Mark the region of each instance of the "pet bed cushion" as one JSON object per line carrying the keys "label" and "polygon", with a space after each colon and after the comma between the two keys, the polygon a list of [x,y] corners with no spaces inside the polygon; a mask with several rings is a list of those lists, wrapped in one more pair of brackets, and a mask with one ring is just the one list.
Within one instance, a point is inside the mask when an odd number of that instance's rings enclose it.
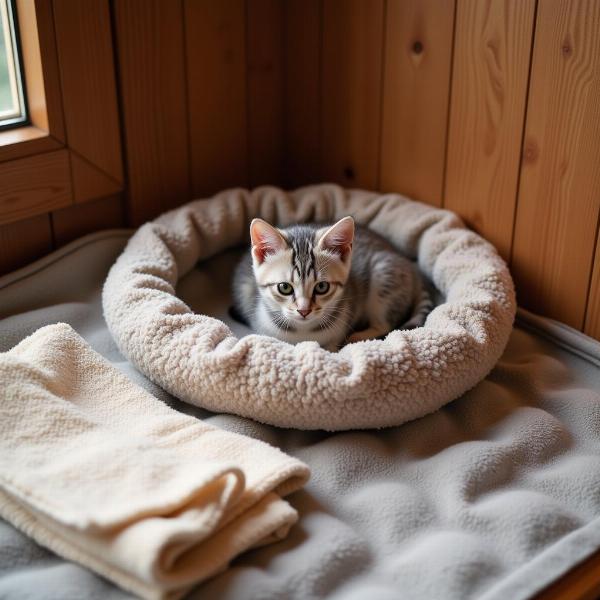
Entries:
{"label": "pet bed cushion", "polygon": [[[391,426],[428,414],[475,386],[493,367],[507,344],[516,310],[513,287],[507,267],[492,246],[463,225],[455,214],[402,198],[320,184],[289,193],[266,186],[250,192],[240,189],[225,191],[208,200],[194,201],[139,228],[110,272],[102,292],[106,322],[121,352],[154,382],[182,400],[215,411],[234,413],[287,428],[339,430]],[[419,267],[443,295],[446,301],[432,311],[424,327],[409,331],[395,330],[384,339],[350,344],[334,354],[309,341],[295,346],[265,336],[249,335],[239,340],[222,320],[194,312],[174,294],[177,281],[192,269],[197,262],[209,260],[221,251],[246,242],[249,219],[259,216],[282,227],[295,222],[335,220],[349,214],[389,240],[405,254],[418,260]]]}

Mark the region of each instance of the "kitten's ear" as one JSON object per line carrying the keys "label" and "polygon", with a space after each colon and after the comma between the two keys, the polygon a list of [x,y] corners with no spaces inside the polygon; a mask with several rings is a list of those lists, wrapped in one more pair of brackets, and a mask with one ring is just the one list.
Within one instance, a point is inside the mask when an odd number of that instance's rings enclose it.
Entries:
{"label": "kitten's ear", "polygon": [[342,261],[345,261],[352,251],[352,247],[354,236],[354,221],[351,215],[343,218],[325,231],[319,240],[318,247],[321,249],[336,253],[341,257]]}
{"label": "kitten's ear", "polygon": [[252,246],[252,254],[260,264],[264,261],[267,255],[274,254],[287,248],[287,242],[280,232],[274,227],[262,219],[254,218],[250,226],[250,231]]}

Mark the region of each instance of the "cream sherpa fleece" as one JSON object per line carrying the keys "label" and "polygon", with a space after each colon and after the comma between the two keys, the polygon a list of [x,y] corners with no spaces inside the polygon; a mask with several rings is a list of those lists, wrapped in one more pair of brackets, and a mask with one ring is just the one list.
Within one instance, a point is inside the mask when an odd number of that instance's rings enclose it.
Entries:
{"label": "cream sherpa fleece", "polygon": [[0,516],[46,547],[68,559],[79,562],[134,593],[150,599],[181,596],[195,584],[223,570],[234,557],[249,548],[283,538],[297,518],[297,512],[280,497],[302,487],[309,475],[305,464],[260,441],[217,429],[206,423],[174,411],[131,382],[96,352],[67,324],[45,326],[7,352],[0,354]]}
{"label": "cream sherpa fleece", "polygon": [[[397,425],[431,412],[470,389],[490,371],[502,353],[511,330],[516,307],[512,280],[505,264],[491,244],[467,229],[457,216],[393,194],[383,195],[357,190],[348,191],[333,185],[318,185],[288,193],[266,186],[250,192],[239,189],[226,191],[208,200],[194,201],[139,228],[111,270],[103,290],[104,313],[109,328],[122,353],[154,382],[181,399],[214,411],[231,412],[283,427],[336,430]],[[284,227],[295,222],[334,221],[348,214],[378,232],[409,256],[417,258],[420,267],[447,299],[430,314],[424,327],[409,331],[393,331],[383,340],[349,344],[336,354],[326,351],[311,341],[294,346],[268,337],[251,335],[238,340],[224,323],[208,316],[195,314],[174,294],[177,280],[192,269],[198,260],[206,260],[223,250],[246,242],[249,221],[256,216]]]}

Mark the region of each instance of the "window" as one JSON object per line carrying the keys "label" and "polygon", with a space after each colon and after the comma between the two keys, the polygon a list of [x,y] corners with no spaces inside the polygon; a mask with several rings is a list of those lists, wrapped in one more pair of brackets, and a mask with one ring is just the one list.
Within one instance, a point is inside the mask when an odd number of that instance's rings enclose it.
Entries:
{"label": "window", "polygon": [[27,120],[26,105],[25,101],[16,24],[16,16],[12,0],[0,0],[0,129],[24,124]]}

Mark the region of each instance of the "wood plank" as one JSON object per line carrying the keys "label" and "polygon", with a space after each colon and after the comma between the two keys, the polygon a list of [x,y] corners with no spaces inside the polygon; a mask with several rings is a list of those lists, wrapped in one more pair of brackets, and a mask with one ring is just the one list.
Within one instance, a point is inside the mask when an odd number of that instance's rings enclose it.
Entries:
{"label": "wood plank", "polygon": [[440,207],[442,201],[454,19],[455,0],[387,0],[385,58],[380,185],[382,190],[398,192]]}
{"label": "wood plank", "polygon": [[182,2],[169,0],[117,0],[114,4],[122,108],[126,158],[128,169],[128,210],[132,225],[138,225],[190,199],[190,191],[184,33]]}
{"label": "wood plank", "polygon": [[2,162],[62,148],[64,145],[45,131],[33,126],[24,126],[0,132],[0,162]]}
{"label": "wood plank", "polygon": [[68,146],[118,182],[123,182],[121,151],[110,16],[108,0],[54,0],[54,14]]}
{"label": "wood plank", "polygon": [[73,192],[74,202],[81,203],[115,194],[122,190],[122,186],[79,155],[72,151],[70,153],[70,160],[73,188]]}
{"label": "wood plank", "polygon": [[553,0],[539,3],[525,136],[512,265],[517,287],[519,301],[527,307],[582,329],[600,206],[600,101],[600,2],[593,0]]}
{"label": "wood plank", "polygon": [[84,235],[105,229],[120,228],[124,226],[124,212],[122,195],[118,194],[109,197],[81,204],[71,206],[52,213],[52,226],[56,245],[61,246]]}
{"label": "wood plank", "polygon": [[284,42],[285,46],[284,93],[284,162],[285,186],[292,187],[320,181],[320,97],[321,75],[320,67],[321,31],[321,0],[287,0],[284,4]]}
{"label": "wood plank", "polygon": [[217,2],[206,0],[185,0],[185,34],[187,53],[188,100],[190,128],[192,191],[195,196],[207,196],[227,187],[248,185],[248,157],[246,71],[246,24],[244,0],[224,0]]}
{"label": "wood plank", "polygon": [[52,247],[52,239],[49,215],[44,214],[35,217],[0,226],[0,275],[7,273],[23,266],[51,251]]}
{"label": "wood plank", "polygon": [[322,94],[322,177],[326,179],[350,186],[374,189],[378,187],[382,74],[383,34],[383,0],[324,0],[323,15]]}
{"label": "wood plank", "polygon": [[0,224],[17,221],[69,205],[72,201],[72,193],[68,153],[65,149],[6,162],[0,164],[0,180],[2,184],[0,191]]}
{"label": "wood plank", "polygon": [[493,243],[507,261],[510,256],[520,163],[520,156],[535,14],[535,0],[494,0],[490,2],[475,0],[458,0],[457,10],[451,107],[444,206],[460,214],[469,225]]}
{"label": "wood plank", "polygon": [[589,558],[579,565],[574,568],[543,591],[535,596],[535,600],[597,600],[600,596],[600,552],[596,552]]}
{"label": "wood plank", "polygon": [[596,247],[595,257],[593,265],[593,272],[588,296],[587,309],[584,326],[584,332],[590,336],[600,340],[600,242],[597,240]]}
{"label": "wood plank", "polygon": [[17,5],[23,62],[26,75],[25,79],[29,114],[32,124],[48,133],[63,144],[65,140],[65,130],[55,34],[52,0],[17,0]]}
{"label": "wood plank", "polygon": [[264,184],[282,185],[283,135],[283,12],[284,4],[279,0],[253,0],[247,3],[247,83],[248,105],[249,183],[251,187]]}

